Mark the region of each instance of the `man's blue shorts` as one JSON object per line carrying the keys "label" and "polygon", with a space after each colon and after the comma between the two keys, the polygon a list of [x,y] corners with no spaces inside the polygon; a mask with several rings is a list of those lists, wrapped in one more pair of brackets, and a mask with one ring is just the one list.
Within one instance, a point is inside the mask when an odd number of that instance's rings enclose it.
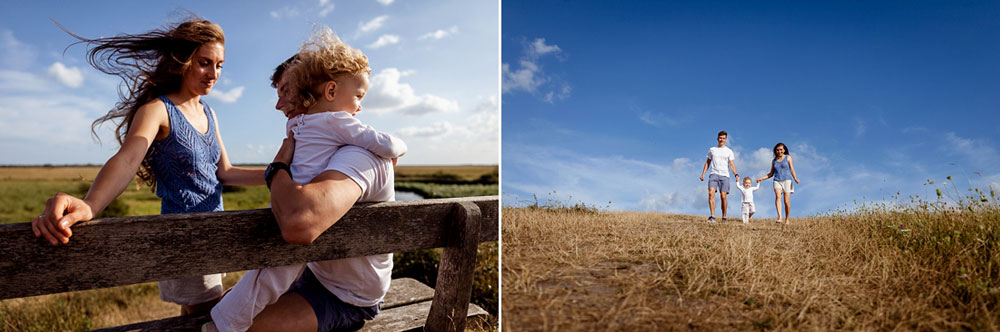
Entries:
{"label": "man's blue shorts", "polygon": [[356,331],[364,326],[364,321],[373,319],[380,311],[380,305],[369,307],[360,307],[345,303],[335,296],[322,285],[307,266],[300,279],[296,280],[288,291],[297,293],[308,301],[316,316],[318,323],[318,331]]}
{"label": "man's blue shorts", "polygon": [[718,192],[723,192],[728,193],[730,188],[729,181],[729,176],[722,176],[715,174],[710,174],[708,184],[708,188],[716,188]]}

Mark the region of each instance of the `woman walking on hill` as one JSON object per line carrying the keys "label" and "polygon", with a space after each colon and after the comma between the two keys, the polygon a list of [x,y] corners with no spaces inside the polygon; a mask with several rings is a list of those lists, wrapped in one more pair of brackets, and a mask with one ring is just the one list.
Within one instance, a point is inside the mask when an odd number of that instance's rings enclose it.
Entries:
{"label": "woman walking on hill", "polygon": [[794,191],[793,186],[791,182],[799,183],[794,168],[791,157],[785,144],[778,142],[773,149],[774,158],[769,173],[765,176],[757,179],[758,182],[765,180],[773,176],[774,180],[775,204],[777,215],[776,222],[782,223],[781,203],[783,195],[784,207],[784,222],[787,224],[790,212],[790,196]]}
{"label": "woman walking on hill", "polygon": [[[116,138],[120,145],[119,151],[107,161],[98,174],[85,198],[81,199],[60,192],[46,202],[45,211],[31,222],[35,237],[43,237],[53,245],[66,244],[72,235],[71,226],[78,222],[92,219],[123,191],[137,174],[161,199],[161,214],[222,211],[222,185],[264,185],[263,171],[237,168],[231,165],[221,138],[215,113],[200,97],[208,94],[219,78],[224,60],[224,34],[220,25],[195,17],[178,25],[141,34],[89,39],[72,35],[90,46],[88,52],[89,61],[97,70],[123,78],[127,91],[113,109],[93,123],[92,130],[107,120],[117,121]],[[208,311],[222,295],[221,274],[163,281],[159,283],[161,300],[181,304],[183,314]]]}

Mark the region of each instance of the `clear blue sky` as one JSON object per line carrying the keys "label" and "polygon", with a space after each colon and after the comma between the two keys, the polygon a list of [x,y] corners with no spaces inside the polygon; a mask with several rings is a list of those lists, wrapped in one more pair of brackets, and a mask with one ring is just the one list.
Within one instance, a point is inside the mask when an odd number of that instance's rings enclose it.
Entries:
{"label": "clear blue sky", "polygon": [[226,34],[226,60],[220,82],[205,100],[217,111],[223,139],[233,163],[263,163],[271,161],[283,135],[284,119],[273,107],[277,97],[268,80],[274,67],[296,52],[316,23],[329,26],[348,43],[368,54],[373,68],[371,89],[362,105],[361,121],[403,138],[410,150],[399,162],[403,165],[430,164],[497,164],[499,160],[498,99],[499,7],[497,2],[446,0],[418,1],[367,0],[363,1],[312,0],[308,1],[102,1],[73,2],[51,1],[5,1],[0,4],[0,164],[55,164],[104,163],[117,149],[109,124],[101,129],[102,146],[90,138],[90,123],[111,108],[117,100],[117,78],[100,73],[87,64],[82,44],[63,50],[75,40],[49,20],[53,18],[78,35],[91,38],[126,33],[142,33],[184,17],[185,9],[221,25]]}
{"label": "clear blue sky", "polygon": [[[944,186],[946,193],[971,187],[1000,189],[1000,2],[892,1],[701,1],[683,2],[565,1],[524,2],[504,1],[502,7],[502,190],[506,204],[530,202],[533,194],[574,203],[581,202],[618,209],[708,214],[706,183],[697,180],[718,131],[727,129],[740,175],[764,175],[768,170],[773,145],[782,141],[789,147],[801,182],[792,198],[793,217],[823,212],[859,201],[881,200],[897,194],[929,197],[951,174],[955,181]],[[762,217],[775,216],[770,180],[755,195]],[[731,201],[740,197],[733,188]]]}

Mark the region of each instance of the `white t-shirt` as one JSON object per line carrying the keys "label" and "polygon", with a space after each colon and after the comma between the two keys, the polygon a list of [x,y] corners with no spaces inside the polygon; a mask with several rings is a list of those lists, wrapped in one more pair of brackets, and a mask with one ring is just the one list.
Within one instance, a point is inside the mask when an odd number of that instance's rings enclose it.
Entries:
{"label": "white t-shirt", "polygon": [[294,133],[295,145],[293,162],[290,166],[293,180],[298,183],[308,183],[317,175],[326,169],[331,157],[341,147],[347,145],[353,145],[362,147],[381,157],[389,159],[399,157],[405,154],[407,150],[405,143],[400,139],[388,134],[379,132],[369,125],[362,124],[357,118],[346,112],[340,111],[298,115],[286,121],[286,130]]}
{"label": "white t-shirt", "polygon": [[732,150],[725,146],[723,147],[713,147],[709,150],[707,158],[711,160],[710,170],[710,174],[714,174],[726,177],[729,177],[729,162],[734,159],[734,154]]}
{"label": "white t-shirt", "polygon": [[742,203],[754,203],[753,192],[759,189],[759,183],[749,188],[745,188],[741,181],[741,183],[735,187],[741,192],[742,196]]}
{"label": "white t-shirt", "polygon": [[[339,299],[350,304],[363,307],[372,306],[382,301],[390,285],[393,264],[392,253],[333,260],[312,262],[307,264],[320,282]],[[357,202],[375,202],[394,201],[394,172],[391,160],[376,157],[372,152],[356,146],[344,146],[331,158],[324,170],[336,170],[346,175],[361,187],[362,194]]]}

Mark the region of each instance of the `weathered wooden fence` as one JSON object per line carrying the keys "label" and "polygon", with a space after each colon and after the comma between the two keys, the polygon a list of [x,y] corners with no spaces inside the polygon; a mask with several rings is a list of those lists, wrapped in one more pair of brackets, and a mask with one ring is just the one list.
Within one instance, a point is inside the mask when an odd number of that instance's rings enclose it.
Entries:
{"label": "weathered wooden fence", "polygon": [[[0,299],[13,298],[124,285],[196,275],[244,270],[298,263],[431,248],[443,248],[435,290],[425,325],[427,331],[463,331],[470,300],[477,245],[482,242],[499,240],[498,196],[359,204],[309,246],[289,245],[282,238],[270,209],[98,219],[77,224],[68,245],[53,246],[34,236],[29,223],[0,225]],[[129,325],[129,330],[157,330],[188,329],[209,319],[204,316]]]}

